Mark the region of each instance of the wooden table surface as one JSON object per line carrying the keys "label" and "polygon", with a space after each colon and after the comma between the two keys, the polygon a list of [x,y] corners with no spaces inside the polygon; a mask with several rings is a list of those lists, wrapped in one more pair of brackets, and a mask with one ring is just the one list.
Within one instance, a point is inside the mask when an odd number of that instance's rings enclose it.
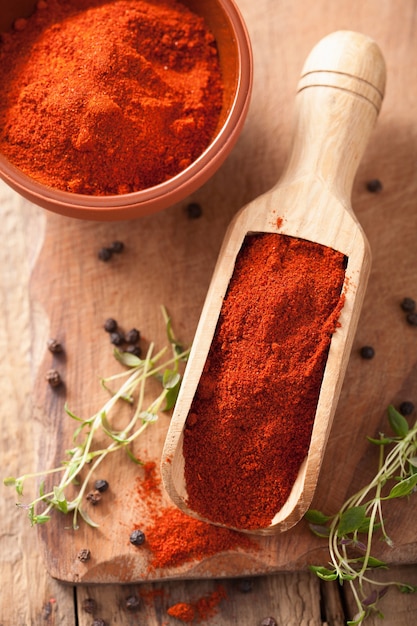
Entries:
{"label": "wooden table surface", "polygon": [[[190,237],[186,250],[191,256],[187,274],[200,284],[192,310],[180,306],[171,312],[190,341],[226,226],[237,209],[271,187],[280,175],[289,149],[293,98],[302,63],[315,42],[333,30],[354,29],[372,36],[381,47],[387,63],[388,80],[386,96],[375,132],[359,169],[353,192],[353,206],[369,239],[373,253],[373,269],[351,361],[335,421],[337,435],[329,440],[330,453],[340,452],[340,467],[325,461],[321,477],[322,484],[329,484],[327,507],[337,504],[337,480],[343,481],[343,491],[355,488],[363,472],[352,463],[346,444],[362,447],[366,457],[366,434],[374,434],[388,403],[410,400],[417,404],[417,331],[399,324],[398,300],[405,296],[416,297],[417,183],[417,1],[343,0],[318,0],[313,4],[306,0],[238,0],[252,39],[255,67],[252,103],[242,137],[222,169],[191,198],[203,206],[203,216],[191,226],[183,215],[186,201],[131,227],[127,223],[99,225],[91,240],[98,245],[131,231],[138,247],[155,236],[154,260],[162,254],[167,261],[175,255],[175,229],[187,227]],[[44,337],[48,336],[50,319],[38,290],[41,272],[49,298],[70,287],[73,274],[62,273],[62,241],[56,241],[57,264],[51,254],[51,233],[65,233],[66,220],[32,205],[0,182],[0,209],[3,238],[0,254],[0,354],[2,373],[0,378],[1,466],[2,477],[32,471],[39,463],[39,440],[46,439],[44,450],[50,450],[52,445],[33,405],[41,395],[35,385],[44,356]],[[173,625],[178,622],[166,614],[167,607],[179,601],[192,601],[215,588],[217,579],[161,581],[135,584],[71,585],[57,581],[47,573],[38,535],[15,505],[15,492],[2,486],[0,539],[1,569],[0,624],[4,626],[54,624],[89,626],[97,616],[109,624]],[[343,624],[353,613],[352,597],[336,584],[322,583],[304,567],[300,570],[292,569],[254,578],[251,590],[245,592],[240,579],[222,580],[228,595],[208,625],[257,626],[265,616],[274,617],[278,624],[295,625]],[[393,589],[380,601],[386,624],[400,626],[416,624],[417,595],[401,595]],[[392,556],[390,569],[379,576],[417,584],[413,537]],[[357,348],[367,342],[375,346],[378,355],[359,378]],[[416,514],[416,503],[400,508],[392,518],[409,534]],[[144,310],[152,296],[152,280],[147,279],[145,292],[135,294],[138,310]],[[378,177],[384,185],[381,194],[369,194],[365,182]],[[126,599],[134,594],[143,598],[139,612],[126,610]],[[98,602],[94,616],[83,611],[82,602],[89,596]],[[77,223],[68,228],[72,234],[94,232],[90,224]],[[174,286],[176,290],[194,289],[183,275]],[[349,438],[349,406],[359,417]],[[172,238],[162,242],[156,234],[162,224]],[[166,297],[155,284],[155,299]],[[366,623],[379,625],[380,619],[372,617]],[[201,239],[192,240],[194,227]],[[71,241],[63,247],[70,256]],[[74,256],[79,242],[74,238]],[[204,240],[204,249],[194,245]]]}

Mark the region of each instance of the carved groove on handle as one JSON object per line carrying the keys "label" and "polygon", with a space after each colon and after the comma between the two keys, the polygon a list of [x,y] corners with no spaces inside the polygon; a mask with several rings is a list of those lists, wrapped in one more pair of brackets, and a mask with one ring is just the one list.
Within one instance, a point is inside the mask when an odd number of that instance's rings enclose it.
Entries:
{"label": "carved groove on handle", "polygon": [[383,94],[372,84],[358,77],[339,72],[319,71],[309,72],[301,77],[298,84],[297,93],[309,87],[330,87],[350,92],[367,100],[373,105],[379,114],[383,99]]}

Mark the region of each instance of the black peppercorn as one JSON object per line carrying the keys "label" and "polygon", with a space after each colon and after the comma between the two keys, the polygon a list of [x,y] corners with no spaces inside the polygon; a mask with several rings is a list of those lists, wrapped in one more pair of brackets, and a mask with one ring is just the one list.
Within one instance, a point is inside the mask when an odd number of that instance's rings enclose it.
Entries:
{"label": "black peppercorn", "polygon": [[45,376],[46,379],[51,386],[52,387],[58,387],[61,383],[62,382],[61,377],[58,371],[54,369],[49,369],[51,370],[48,370]]}
{"label": "black peppercorn", "polygon": [[138,597],[133,595],[128,597],[127,597],[125,605],[127,610],[131,612],[135,612],[139,610],[141,605],[141,603]]}
{"label": "black peppercorn", "polygon": [[366,183],[366,186],[367,190],[373,193],[377,193],[382,191],[383,187],[381,181],[378,179],[372,179]]}
{"label": "black peppercorn", "polygon": [[192,202],[187,205],[186,209],[187,215],[190,219],[196,219],[202,216],[202,209],[201,205],[195,202]]}
{"label": "black peppercorn", "polygon": [[124,243],[120,241],[114,241],[110,246],[109,250],[110,249],[112,253],[120,254],[124,249]]}
{"label": "black peppercorn", "polygon": [[85,598],[82,603],[82,607],[83,611],[89,614],[92,614],[96,612],[97,608],[97,602],[92,598]]}
{"label": "black peppercorn", "polygon": [[134,545],[138,546],[143,544],[145,541],[145,535],[141,530],[137,529],[132,532],[130,536],[130,542]]}
{"label": "black peppercorn", "polygon": [[123,333],[119,331],[115,331],[115,332],[110,333],[110,339],[111,343],[117,346],[121,346],[124,342],[124,338]]}
{"label": "black peppercorn", "polygon": [[417,326],[417,313],[408,313],[406,317],[407,323],[413,326]]}
{"label": "black peppercorn", "polygon": [[130,345],[126,347],[126,352],[128,352],[140,358],[142,351],[140,347],[136,345]]}
{"label": "black peppercorn", "polygon": [[77,556],[78,560],[82,561],[80,562],[85,562],[89,560],[91,556],[90,550],[85,548],[81,550],[80,551]]}
{"label": "black peppercorn", "polygon": [[130,344],[134,344],[138,342],[140,339],[140,331],[135,328],[133,328],[127,332],[125,336],[125,338],[126,342]]}
{"label": "black peppercorn", "polygon": [[106,262],[110,260],[112,256],[112,250],[109,248],[104,247],[100,249],[98,253],[98,258],[102,261]]}
{"label": "black peppercorn", "polygon": [[48,350],[53,353],[58,353],[62,352],[63,348],[61,343],[57,340],[52,338],[48,340],[47,345]]}
{"label": "black peppercorn", "polygon": [[412,414],[414,410],[415,407],[413,403],[409,401],[405,401],[400,404],[399,409],[400,413],[404,416],[408,416]]}
{"label": "black peppercorn", "polygon": [[52,605],[51,601],[49,601],[45,603],[43,607],[43,611],[42,616],[44,620],[48,620],[51,615],[52,615]]}
{"label": "black peppercorn", "polygon": [[249,578],[240,579],[238,587],[240,592],[243,593],[248,593],[252,591],[253,587],[253,580]]}
{"label": "black peppercorn", "polygon": [[97,490],[92,490],[94,491],[90,491],[86,496],[87,501],[89,501],[92,505],[96,506],[94,505],[98,504],[102,497],[99,491]]}
{"label": "black peppercorn", "polygon": [[104,326],[104,330],[107,332],[111,333],[116,331],[118,326],[117,322],[116,320],[112,318],[109,318],[105,321]]}
{"label": "black peppercorn", "polygon": [[104,479],[99,479],[95,481],[94,486],[95,490],[96,490],[102,493],[106,491],[108,489],[109,485],[109,483]]}
{"label": "black peppercorn", "polygon": [[375,355],[375,351],[373,347],[369,346],[363,346],[360,350],[360,354],[363,359],[372,359]]}
{"label": "black peppercorn", "polygon": [[277,624],[276,620],[272,617],[266,617],[260,622],[260,626],[277,626]]}
{"label": "black peppercorn", "polygon": [[407,297],[406,297],[402,300],[401,304],[401,308],[407,313],[414,312],[416,308],[416,303],[414,299]]}

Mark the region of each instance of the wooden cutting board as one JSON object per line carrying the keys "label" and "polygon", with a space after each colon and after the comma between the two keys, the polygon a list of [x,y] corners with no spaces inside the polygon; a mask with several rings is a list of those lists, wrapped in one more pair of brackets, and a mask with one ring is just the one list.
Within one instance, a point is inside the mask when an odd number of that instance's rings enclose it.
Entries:
{"label": "wooden cutting board", "polygon": [[[417,403],[417,328],[407,324],[399,303],[406,296],[417,298],[417,246],[416,173],[417,117],[414,104],[417,98],[417,45],[416,28],[417,2],[402,0],[397,3],[346,1],[318,0],[312,12],[309,1],[239,0],[251,34],[255,61],[255,79],[252,103],[245,129],[232,155],[211,181],[189,199],[201,203],[202,217],[190,220],[185,209],[187,202],[134,222],[106,223],[81,222],[45,213],[44,231],[31,282],[35,376],[33,395],[34,430],[40,469],[55,466],[71,443],[74,424],[64,413],[64,403],[84,418],[99,410],[106,397],[98,378],[120,371],[102,323],[112,316],[126,329],[136,327],[160,348],[167,343],[159,305],[168,307],[176,333],[183,343],[190,346],[225,229],[238,208],[276,183],[289,150],[295,88],[305,57],[316,42],[329,32],[343,28],[361,31],[375,38],[385,55],[388,71],[388,87],[382,111],[354,184],[353,205],[373,250],[373,267],[361,319],[313,504],[328,513],[334,513],[347,497],[365,484],[376,471],[377,452],[365,438],[387,429],[386,407],[407,400]],[[142,470],[122,454],[102,467],[102,476],[111,477],[109,495],[91,512],[101,527],[92,530],[83,523],[78,531],[67,530],[68,518],[57,514],[48,524],[39,528],[39,537],[48,570],[55,578],[70,582],[107,583],[176,578],[218,577],[303,569],[310,563],[322,563],[327,560],[325,542],[311,535],[304,521],[280,536],[258,538],[256,550],[230,553],[176,567],[150,572],[147,550],[139,550],[129,543],[130,530],[149,521],[151,504],[139,498],[136,484]],[[386,506],[387,529],[396,546],[376,545],[375,554],[390,563],[417,563],[417,544],[414,522],[417,504],[412,498]],[[170,416],[163,415],[150,427],[134,450],[144,459],[158,462]],[[115,240],[124,241],[125,251],[105,264],[97,258],[97,251]],[[43,377],[51,366],[59,368],[65,384],[59,389],[51,389]],[[45,348],[49,336],[63,341],[65,354],[55,357]],[[365,344],[375,347],[375,359],[361,360],[358,349]],[[381,193],[369,193],[366,182],[377,177],[384,184]],[[85,547],[91,551],[91,560],[80,562],[76,554]],[[156,508],[169,504],[163,494],[151,503]]]}

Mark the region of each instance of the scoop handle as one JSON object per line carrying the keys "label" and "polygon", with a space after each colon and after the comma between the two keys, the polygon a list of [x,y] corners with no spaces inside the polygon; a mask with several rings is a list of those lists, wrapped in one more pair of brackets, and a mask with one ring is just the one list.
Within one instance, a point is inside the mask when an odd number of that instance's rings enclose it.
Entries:
{"label": "scoop handle", "polygon": [[380,110],[385,91],[386,69],[384,58],[376,42],[368,36],[352,31],[336,31],[325,37],[313,48],[304,65],[298,85],[295,107],[295,129],[291,154],[286,170],[280,182],[292,180],[311,174],[319,178],[344,200],[350,200],[354,177]]}

